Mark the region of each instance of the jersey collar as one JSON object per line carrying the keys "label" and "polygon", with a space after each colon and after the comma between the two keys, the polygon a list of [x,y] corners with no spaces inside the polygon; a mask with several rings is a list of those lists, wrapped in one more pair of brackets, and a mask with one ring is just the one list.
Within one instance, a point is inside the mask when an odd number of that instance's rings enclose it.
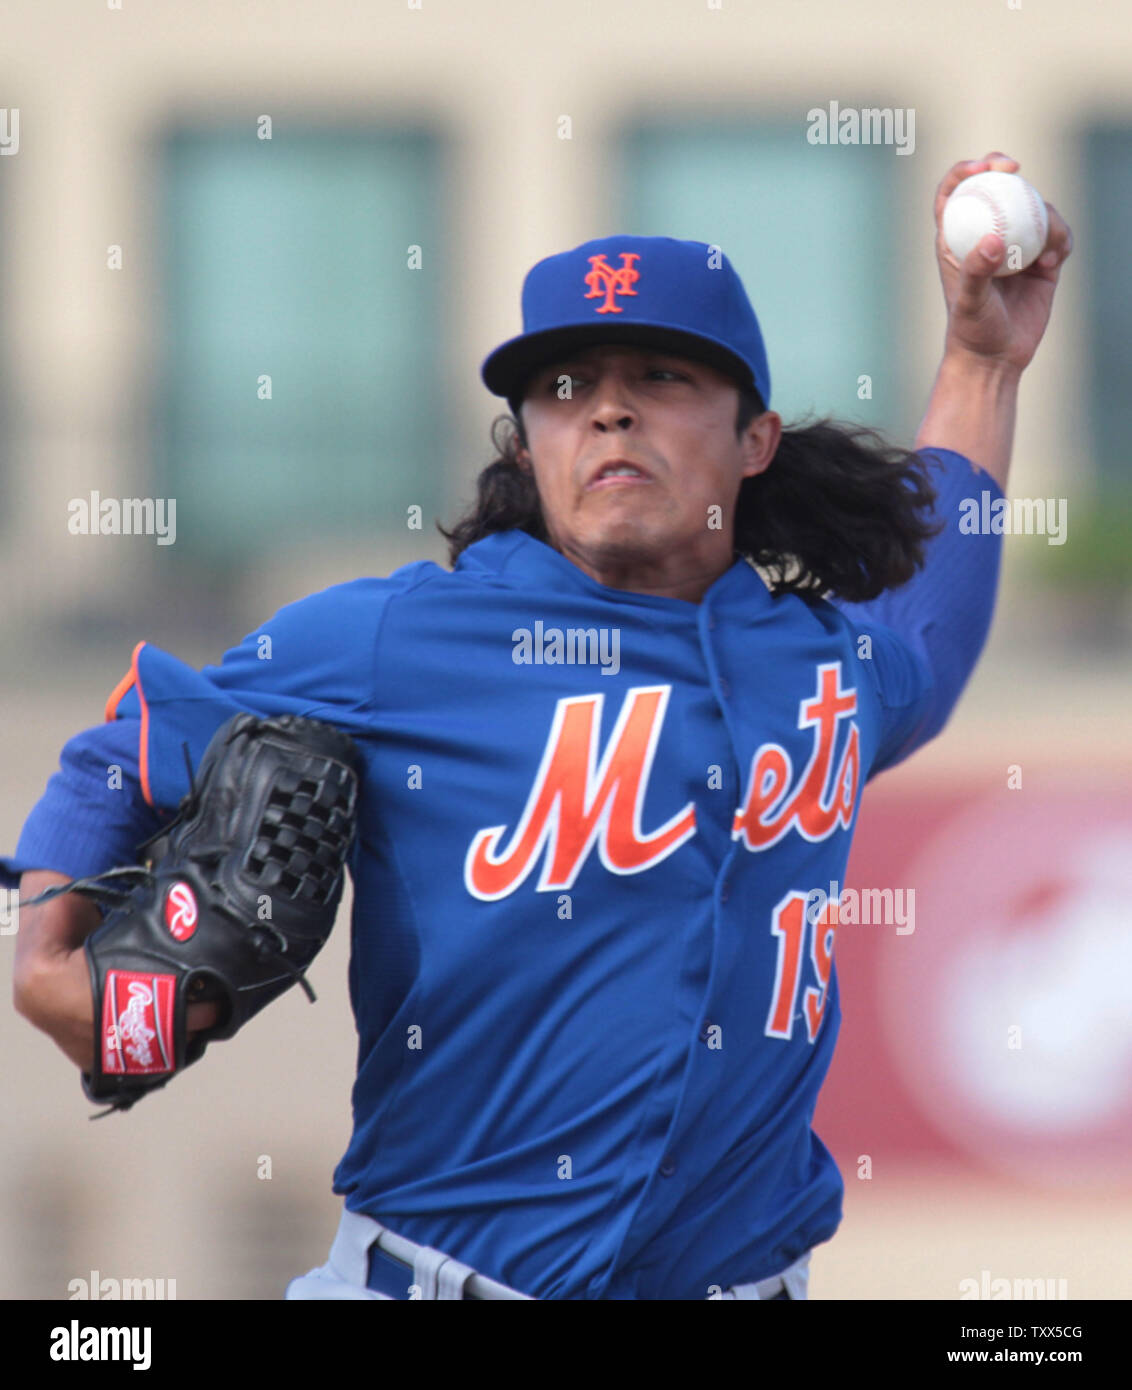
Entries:
{"label": "jersey collar", "polygon": [[477,570],[491,572],[526,589],[547,586],[560,590],[567,589],[612,603],[685,613],[694,616],[699,608],[740,600],[746,608],[750,605],[769,606],[774,600],[761,576],[745,559],[740,558],[710,586],[699,604],[672,597],[644,594],[600,584],[555,548],[519,530],[511,530],[493,534],[469,546],[460,556],[455,567],[457,572]]}

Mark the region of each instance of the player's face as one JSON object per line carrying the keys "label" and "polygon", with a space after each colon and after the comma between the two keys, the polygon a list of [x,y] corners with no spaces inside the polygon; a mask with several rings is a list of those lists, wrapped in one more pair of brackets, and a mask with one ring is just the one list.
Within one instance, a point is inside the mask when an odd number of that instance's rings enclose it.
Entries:
{"label": "player's face", "polygon": [[[632,346],[603,344],[548,365],[529,380],[521,409],[529,446],[519,463],[533,471],[551,543],[598,582],[614,587],[695,600],[733,563],[734,513],[741,481],[764,470],[772,460],[781,435],[781,417],[769,411],[753,420],[741,438],[735,432],[739,388],[733,380],[709,366],[673,354]],[[607,467],[620,458],[636,473],[612,475]],[[561,378],[569,378],[569,399],[560,398]]]}

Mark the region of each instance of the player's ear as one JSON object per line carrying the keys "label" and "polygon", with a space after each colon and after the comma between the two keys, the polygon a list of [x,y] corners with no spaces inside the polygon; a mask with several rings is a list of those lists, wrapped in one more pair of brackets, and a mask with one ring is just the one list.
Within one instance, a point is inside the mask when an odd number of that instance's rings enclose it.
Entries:
{"label": "player's ear", "polygon": [[526,434],[520,412],[520,408],[516,408],[513,417],[516,429],[514,444],[514,452],[516,461],[519,467],[525,472],[531,472],[531,462]]}
{"label": "player's ear", "polygon": [[774,412],[767,411],[753,419],[743,438],[744,466],[742,470],[742,477],[752,477],[764,472],[773,460],[781,441],[782,423],[781,416]]}

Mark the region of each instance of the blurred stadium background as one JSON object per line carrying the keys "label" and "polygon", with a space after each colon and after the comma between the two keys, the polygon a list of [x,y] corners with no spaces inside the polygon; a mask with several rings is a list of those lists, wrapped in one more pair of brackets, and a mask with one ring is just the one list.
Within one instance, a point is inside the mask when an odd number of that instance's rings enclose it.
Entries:
{"label": "blurred stadium background", "polygon": [[[3,643],[0,844],[9,853],[68,736],[96,722],[140,637],[203,665],[285,603],[328,584],[446,553],[432,519],[451,519],[491,454],[487,430],[500,405],[477,379],[484,354],[519,329],[520,280],[536,259],[616,229],[720,244],[744,278],[768,338],[776,407],[789,422],[811,412],[862,421],[911,442],[942,350],[944,311],[933,256],[932,191],[951,162],[1002,148],[1071,223],[1077,236],[1046,341],[1023,383],[1011,494],[1067,499],[1068,544],[1009,536],[1000,604],[988,650],[945,737],[867,791],[848,885],[916,888],[916,931],[845,927],[837,944],[845,1024],[816,1125],[841,1162],[848,1190],[842,1233],[814,1257],[814,1298],[957,1298],[965,1278],[1065,1279],[1070,1298],[1132,1295],[1132,1110],[1130,713],[1132,344],[1132,113],[1126,77],[1132,14],[1104,0],[766,4],[673,0],[577,6],[507,0],[295,3],[84,5],[74,0],[13,0],[2,23],[0,106],[20,136],[0,157],[0,639]],[[323,1260],[338,1214],[329,1176],[347,1138],[353,1061],[343,917],[315,972],[316,1010],[295,993],[161,1096],[92,1127],[72,1068],[6,1005],[0,1010],[4,1111],[0,1156],[0,1297],[66,1297],[72,1278],[174,1278],[178,1297],[277,1298],[289,1276]],[[69,534],[68,500],[101,496],[177,498],[177,539]],[[810,145],[807,112],[830,105],[913,110],[915,147]],[[14,939],[0,935],[5,999]]]}

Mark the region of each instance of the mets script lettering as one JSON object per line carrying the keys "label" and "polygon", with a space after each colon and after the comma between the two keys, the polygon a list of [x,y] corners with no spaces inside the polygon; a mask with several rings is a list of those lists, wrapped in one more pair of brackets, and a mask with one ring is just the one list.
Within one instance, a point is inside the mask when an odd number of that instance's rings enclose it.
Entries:
{"label": "mets script lettering", "polygon": [[841,689],[841,663],[819,665],[816,697],[800,704],[799,729],[814,729],[814,747],[808,764],[793,787],[791,761],[787,750],[774,743],[762,745],[752,759],[747,795],[734,820],[732,835],[753,852],[768,849],[794,828],[808,841],[822,841],[839,828],[849,828],[857,793],[860,763],[859,730],[855,721],[849,725],[849,736],[828,801],[825,797],[840,721],[857,712],[856,689]]}
{"label": "mets script lettering", "polygon": [[695,833],[695,810],[691,801],[651,834],[642,832],[641,811],[671,686],[636,687],[628,691],[605,753],[598,764],[598,746],[603,695],[597,694],[559,700],[550,735],[521,819],[506,848],[501,850],[506,825],[482,830],[474,837],[465,860],[465,882],[469,892],[481,900],[495,900],[510,894],[527,878],[544,847],[546,851],[538,891],[569,889],[595,843],[604,867],[616,874],[638,873],[659,862]]}
{"label": "mets script lettering", "polygon": [[[473,898],[496,901],[514,892],[543,860],[536,891],[560,891],[570,888],[595,845],[604,868],[621,876],[643,872],[665,859],[696,833],[696,810],[690,800],[661,825],[647,831],[642,825],[642,809],[672,687],[665,685],[629,689],[603,755],[600,749],[602,694],[564,698],[557,703],[550,733],[521,817],[508,838],[507,824],[480,829],[469,844],[464,867],[465,886]],[[849,827],[857,794],[860,761],[859,730],[854,720],[831,789],[829,783],[839,725],[857,711],[856,690],[842,688],[840,662],[817,667],[817,695],[799,700],[798,729],[813,729],[814,752],[795,783],[789,753],[777,743],[762,744],[752,759],[747,794],[735,813],[732,835],[753,852],[769,848],[793,829],[812,842]]]}

